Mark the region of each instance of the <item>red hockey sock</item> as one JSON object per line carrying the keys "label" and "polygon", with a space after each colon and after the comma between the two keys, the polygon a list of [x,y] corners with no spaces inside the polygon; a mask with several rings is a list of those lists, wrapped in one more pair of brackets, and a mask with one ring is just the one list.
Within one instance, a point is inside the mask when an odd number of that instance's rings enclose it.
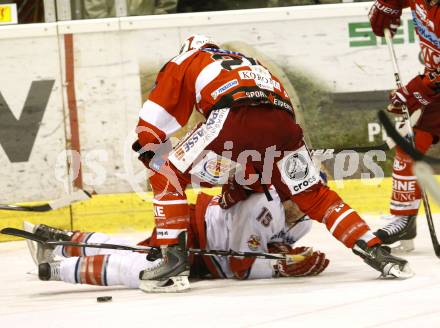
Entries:
{"label": "red hockey sock", "polygon": [[[421,197],[421,191],[417,183],[417,179],[412,172],[413,161],[409,156],[398,147],[397,147],[394,161],[392,178],[393,180],[392,193],[390,205],[390,213],[396,215],[417,215]],[[416,148],[423,153],[427,151],[432,143],[433,137],[430,133],[416,129],[415,138]]]}
{"label": "red hockey sock", "polygon": [[96,256],[79,257],[75,270],[75,282],[83,284],[100,285],[104,286],[107,285],[106,271],[108,260],[110,255],[94,255]]}
{"label": "red hockey sock", "polygon": [[186,194],[182,191],[187,184],[183,178],[176,174],[176,180],[174,184],[171,184],[169,180],[163,174],[156,173],[150,177],[150,182],[155,196],[153,200],[154,214],[156,228],[153,236],[150,241],[151,246],[172,245],[178,243],[178,236],[181,232],[186,231],[189,226],[189,207],[187,201]]}
{"label": "red hockey sock", "polygon": [[[83,247],[67,246],[63,246],[62,251],[62,255],[66,257],[70,257],[83,256],[85,255],[85,248]],[[87,243],[87,242],[93,234],[93,232],[86,232],[76,231],[73,235],[70,241],[72,242]]]}

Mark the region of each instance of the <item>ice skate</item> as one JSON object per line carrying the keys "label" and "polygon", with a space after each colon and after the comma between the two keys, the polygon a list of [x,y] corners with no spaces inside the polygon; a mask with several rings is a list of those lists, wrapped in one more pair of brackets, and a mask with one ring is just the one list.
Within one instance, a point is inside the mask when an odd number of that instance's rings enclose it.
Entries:
{"label": "ice skate", "polygon": [[157,260],[157,265],[145,270],[141,271],[139,277],[141,281],[140,284],[140,289],[146,292],[180,292],[190,288],[188,277],[189,275],[189,269],[188,254],[186,250],[186,234],[182,232],[179,236],[179,244],[163,248],[163,257]]}
{"label": "ice skate", "polygon": [[54,261],[52,262],[45,262],[38,265],[38,276],[40,280],[45,281],[61,281],[60,272],[60,266],[61,262],[59,261]]}
{"label": "ice skate", "polygon": [[364,261],[366,263],[381,273],[381,277],[386,278],[402,278],[404,279],[412,277],[414,274],[409,266],[407,260],[391,255],[389,248],[381,245],[377,245],[372,247],[368,247],[366,242],[362,240],[358,240],[352,249],[355,254],[360,256]]}
{"label": "ice skate", "polygon": [[[43,224],[35,225],[26,221],[22,224],[25,231],[32,232],[49,240],[54,241],[69,241],[73,235],[73,231],[68,231],[52,227]],[[32,241],[27,241],[28,248],[34,261],[38,265],[44,262],[50,262],[54,259],[53,254],[54,246],[50,246],[39,243]]]}
{"label": "ice skate", "polygon": [[374,234],[381,239],[384,244],[390,245],[396,243],[396,245],[392,245],[391,248],[393,253],[406,253],[414,250],[414,239],[417,233],[416,222],[416,215],[412,216],[393,216],[394,220],[388,224],[384,227],[377,230]]}

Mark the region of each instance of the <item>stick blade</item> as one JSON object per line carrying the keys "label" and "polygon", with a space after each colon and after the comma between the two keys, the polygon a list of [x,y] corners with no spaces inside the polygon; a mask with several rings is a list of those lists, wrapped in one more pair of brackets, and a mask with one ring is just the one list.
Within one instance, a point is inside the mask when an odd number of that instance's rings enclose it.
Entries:
{"label": "stick blade", "polygon": [[49,202],[48,206],[49,205],[50,209],[54,210],[66,207],[74,203],[90,199],[92,197],[90,193],[84,190],[80,189],[66,196],[56,200]]}
{"label": "stick blade", "polygon": [[25,231],[20,229],[12,228],[5,228],[0,231],[0,233],[4,234],[23,238],[31,240],[42,243],[44,243],[48,240],[46,238],[42,237],[30,232]]}
{"label": "stick blade", "polygon": [[51,207],[47,204],[46,204],[31,206],[12,205],[6,204],[0,204],[0,210],[18,211],[35,212],[43,212],[50,211]]}

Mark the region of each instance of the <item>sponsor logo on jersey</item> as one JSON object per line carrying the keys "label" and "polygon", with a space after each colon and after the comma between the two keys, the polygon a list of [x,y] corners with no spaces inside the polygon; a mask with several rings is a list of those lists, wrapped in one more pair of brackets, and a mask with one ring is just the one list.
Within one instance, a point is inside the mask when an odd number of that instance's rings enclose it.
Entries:
{"label": "sponsor logo on jersey", "polygon": [[185,172],[189,167],[205,148],[205,147],[217,137],[221,130],[229,112],[229,108],[221,108],[223,109],[213,110],[208,118],[206,123],[200,126],[188,136],[186,137],[184,141],[171,152],[168,158],[173,165],[181,172]]}
{"label": "sponsor logo on jersey", "polygon": [[229,112],[229,108],[224,108],[226,109],[221,109],[212,111],[212,112],[208,118],[206,124],[208,138],[209,137],[211,136],[211,132],[214,133],[218,134],[219,131],[223,125],[224,122]]}
{"label": "sponsor logo on jersey", "polygon": [[236,79],[229,81],[223,85],[213,92],[211,93],[211,97],[215,100],[217,97],[233,87],[238,85],[238,80]]}
{"label": "sponsor logo on jersey", "polygon": [[301,192],[301,191],[306,189],[316,183],[319,180],[315,177],[312,177],[292,187],[295,192]]}
{"label": "sponsor logo on jersey", "polygon": [[256,83],[260,88],[272,91],[275,89],[281,90],[281,87],[279,82],[275,80],[273,80],[271,76],[266,74],[262,74],[258,72],[254,71],[247,70],[245,71],[239,71],[239,75],[242,80],[254,80]]}
{"label": "sponsor logo on jersey", "polygon": [[200,128],[201,129],[198,129],[192,134],[188,137],[188,139],[183,142],[174,152],[174,156],[179,160],[183,158],[185,154],[189,152],[196,144],[202,140],[205,134],[204,130]]}
{"label": "sponsor logo on jersey", "polygon": [[308,162],[304,157],[303,155],[298,153],[294,153],[286,160],[284,165],[284,169],[289,178],[293,180],[302,180],[307,177],[308,173],[309,173]]}
{"label": "sponsor logo on jersey", "polygon": [[[440,52],[435,50],[430,45],[426,43],[421,41],[420,43],[423,56],[423,61],[426,67],[432,69],[437,69],[438,65],[440,62]],[[437,77],[433,75],[434,79]]]}
{"label": "sponsor logo on jersey", "polygon": [[163,206],[155,205],[153,207],[154,216],[157,217],[165,217],[164,211],[164,207]]}
{"label": "sponsor logo on jersey", "polygon": [[207,161],[204,165],[204,169],[207,175],[212,178],[217,179],[224,175],[224,173],[229,171],[229,162],[225,160],[221,159],[214,159]]}
{"label": "sponsor logo on jersey", "polygon": [[426,16],[427,17],[425,9],[423,8],[418,4],[416,4],[415,7],[415,11],[416,13],[423,21],[426,20]]}
{"label": "sponsor logo on jersey", "polygon": [[273,100],[273,104],[278,107],[284,108],[290,111],[294,111],[293,110],[292,106],[287,103],[287,102],[274,98]]}
{"label": "sponsor logo on jersey", "polygon": [[415,192],[416,190],[416,180],[401,180],[393,179],[393,189],[394,191],[405,192]]}
{"label": "sponsor logo on jersey", "polygon": [[261,245],[261,238],[257,235],[251,235],[248,240],[247,243],[250,250],[254,251],[258,250]]}
{"label": "sponsor logo on jersey", "polygon": [[267,98],[267,96],[265,92],[261,91],[252,91],[248,92],[245,92],[245,96],[248,98]]}
{"label": "sponsor logo on jersey", "polygon": [[421,104],[426,106],[429,105],[430,102],[428,100],[424,99],[422,95],[418,92],[414,92],[413,94],[414,96]]}
{"label": "sponsor logo on jersey", "polygon": [[406,167],[406,163],[402,161],[400,161],[396,159],[395,159],[393,163],[393,170],[397,171],[401,171],[405,169]]}
{"label": "sponsor logo on jersey", "polygon": [[281,231],[271,236],[270,239],[272,241],[284,242],[284,243],[292,245],[297,241],[292,237],[287,235],[285,231]]}
{"label": "sponsor logo on jersey", "polygon": [[234,162],[227,158],[222,156],[218,155],[211,151],[209,151],[203,159],[193,166],[189,173],[193,176],[198,177],[204,181],[214,185],[222,184],[226,183],[230,173],[234,168],[238,166],[238,163]]}
{"label": "sponsor logo on jersey", "polygon": [[307,189],[320,181],[319,172],[314,165],[307,148],[304,146],[292,153],[286,155],[282,160],[277,163],[279,169],[283,180],[288,186],[293,195],[297,194]]}
{"label": "sponsor logo on jersey", "polygon": [[425,22],[419,18],[415,12],[413,12],[413,22],[421,40],[421,41],[425,40],[431,43],[438,49],[440,49],[440,40],[438,36],[436,36],[434,32],[430,30],[428,26],[433,25],[431,21],[431,23]]}

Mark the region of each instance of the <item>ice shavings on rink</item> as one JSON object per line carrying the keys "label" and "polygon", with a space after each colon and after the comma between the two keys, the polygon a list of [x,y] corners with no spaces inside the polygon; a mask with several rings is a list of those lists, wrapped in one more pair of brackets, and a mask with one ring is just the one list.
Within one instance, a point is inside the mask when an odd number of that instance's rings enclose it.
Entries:
{"label": "ice shavings on rink", "polygon": [[[311,233],[301,240],[301,245],[311,246],[326,253],[331,261],[329,268],[321,275],[316,277],[243,281],[231,280],[202,281],[193,283],[190,291],[179,294],[147,294],[140,291],[121,288],[71,285],[60,282],[40,282],[35,274],[35,268],[24,241],[0,243],[0,311],[1,327],[119,327],[299,327],[347,327],[351,328],[382,327],[390,328],[417,327],[440,327],[440,260],[434,256],[424,217],[420,217],[418,236],[416,240],[416,251],[406,256],[416,274],[411,280],[379,280],[377,273],[331,237],[322,225],[315,223]],[[375,228],[386,223],[376,217],[367,217],[367,221]],[[100,296],[113,296],[113,301],[99,304],[96,299]],[[133,240],[142,239],[142,234],[127,236]],[[440,230],[440,217],[436,216],[435,220]]]}

